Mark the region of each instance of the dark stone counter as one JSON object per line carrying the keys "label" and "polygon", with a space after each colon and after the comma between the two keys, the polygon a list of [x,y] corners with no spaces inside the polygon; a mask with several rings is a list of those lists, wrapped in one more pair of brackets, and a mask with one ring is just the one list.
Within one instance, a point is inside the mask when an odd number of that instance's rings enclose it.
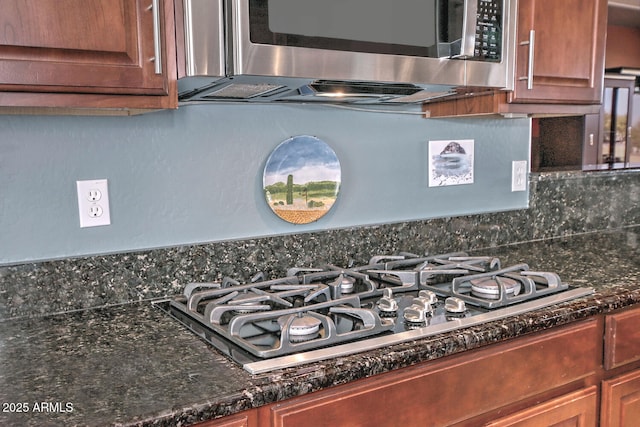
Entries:
{"label": "dark stone counter", "polygon": [[525,261],[534,269],[555,271],[571,285],[594,287],[595,295],[533,312],[482,325],[368,352],[259,375],[251,375],[229,361],[148,302],[134,303],[100,309],[84,310],[51,316],[0,321],[0,425],[40,426],[99,425],[184,425],[230,414],[380,373],[476,348],[640,303],[640,227],[494,248],[474,253],[500,256],[504,265]]}

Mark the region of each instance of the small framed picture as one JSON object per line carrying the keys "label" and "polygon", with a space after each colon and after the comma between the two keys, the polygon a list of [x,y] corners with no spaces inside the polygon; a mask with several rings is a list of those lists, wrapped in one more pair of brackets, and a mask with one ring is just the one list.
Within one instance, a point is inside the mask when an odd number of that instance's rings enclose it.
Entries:
{"label": "small framed picture", "polygon": [[428,173],[429,177],[428,182],[429,187],[447,186],[454,185],[473,184],[474,180],[474,140],[441,140],[429,141],[428,168]]}

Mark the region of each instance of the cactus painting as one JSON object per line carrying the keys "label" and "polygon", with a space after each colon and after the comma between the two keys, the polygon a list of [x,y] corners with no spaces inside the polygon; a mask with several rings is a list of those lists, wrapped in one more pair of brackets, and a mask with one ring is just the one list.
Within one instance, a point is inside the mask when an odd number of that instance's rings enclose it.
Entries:
{"label": "cactus painting", "polygon": [[286,204],[288,205],[292,205],[293,203],[293,175],[289,174],[287,177],[286,194]]}
{"label": "cactus painting", "polygon": [[341,180],[340,164],[335,153],[324,141],[312,136],[303,135],[291,138],[281,143],[272,153],[268,159],[265,168],[263,178],[263,186],[265,197],[269,206],[281,219],[294,224],[303,224],[316,221],[326,214],[333,206],[339,192]]}

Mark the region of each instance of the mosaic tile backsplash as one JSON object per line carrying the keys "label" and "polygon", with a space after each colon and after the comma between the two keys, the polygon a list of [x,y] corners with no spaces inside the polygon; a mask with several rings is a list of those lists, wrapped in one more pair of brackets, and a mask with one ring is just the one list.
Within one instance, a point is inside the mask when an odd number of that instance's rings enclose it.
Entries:
{"label": "mosaic tile backsplash", "polygon": [[326,262],[338,265],[366,262],[371,255],[407,251],[417,253],[478,249],[636,225],[640,224],[640,171],[616,172],[566,172],[535,174],[530,175],[530,204],[529,209],[468,216],[454,217],[243,240],[181,246],[172,248],[0,267],[0,320],[41,315],[155,299],[179,293],[186,283],[197,281],[219,281],[226,275],[239,280],[248,280],[260,270],[270,277],[281,275],[291,266],[313,266]]}

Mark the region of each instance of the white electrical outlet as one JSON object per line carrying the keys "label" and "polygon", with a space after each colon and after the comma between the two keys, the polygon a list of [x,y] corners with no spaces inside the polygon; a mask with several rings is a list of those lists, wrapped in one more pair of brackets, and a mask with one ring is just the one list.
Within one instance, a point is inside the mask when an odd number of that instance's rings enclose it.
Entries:
{"label": "white electrical outlet", "polygon": [[512,175],[511,192],[526,191],[527,185],[527,161],[512,161]]}
{"label": "white electrical outlet", "polygon": [[80,228],[99,226],[110,225],[110,211],[109,206],[108,183],[107,179],[102,179],[98,180],[76,181],[77,188]]}

